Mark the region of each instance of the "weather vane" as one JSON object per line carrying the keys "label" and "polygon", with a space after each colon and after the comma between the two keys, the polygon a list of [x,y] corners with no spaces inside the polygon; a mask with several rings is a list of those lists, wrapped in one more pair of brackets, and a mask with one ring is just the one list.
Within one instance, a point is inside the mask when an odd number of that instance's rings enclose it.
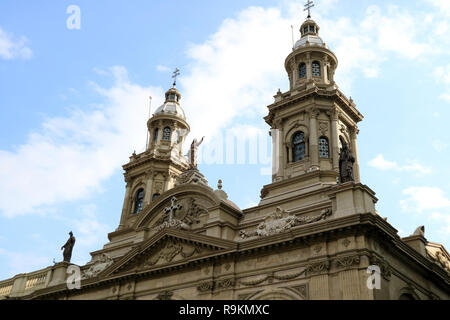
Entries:
{"label": "weather vane", "polygon": [[309,0],[308,0],[306,4],[305,3],[305,7],[304,11],[308,11],[308,17],[306,18],[310,19],[311,18],[311,14],[310,9],[315,6],[314,5],[313,1]]}
{"label": "weather vane", "polygon": [[174,80],[173,86],[175,87],[176,85],[177,78],[180,74],[180,71],[177,67],[173,73],[173,76],[172,77]]}

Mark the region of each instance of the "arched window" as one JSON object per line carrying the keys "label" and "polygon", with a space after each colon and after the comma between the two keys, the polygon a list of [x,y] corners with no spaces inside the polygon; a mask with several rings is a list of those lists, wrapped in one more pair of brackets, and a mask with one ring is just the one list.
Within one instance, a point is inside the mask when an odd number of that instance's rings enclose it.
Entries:
{"label": "arched window", "polygon": [[144,189],[139,189],[136,195],[135,201],[134,212],[136,214],[138,214],[141,210],[142,212],[143,207],[143,203],[144,197],[145,192]]}
{"label": "arched window", "polygon": [[162,139],[166,141],[170,141],[171,137],[171,131],[170,127],[165,127],[163,131],[163,135]]}
{"label": "arched window", "polygon": [[292,142],[293,150],[292,152],[293,156],[293,162],[297,162],[304,159],[305,157],[306,146],[304,140],[305,136],[304,132],[301,132],[301,131],[294,134]]}
{"label": "arched window", "polygon": [[152,201],[153,201],[160,197],[160,194],[159,193],[155,193],[152,197]]}
{"label": "arched window", "polygon": [[329,143],[327,138],[325,137],[320,137],[319,140],[319,157],[322,158],[330,158],[329,151]]}
{"label": "arched window", "polygon": [[152,139],[156,142],[158,140],[159,130],[157,127],[154,131],[154,139]]}
{"label": "arched window", "polygon": [[321,76],[321,72],[320,63],[316,61],[315,60],[312,64],[312,76],[319,77]]}
{"label": "arched window", "polygon": [[306,69],[306,65],[305,63],[301,63],[299,67],[299,77],[302,78],[306,78],[307,73]]}

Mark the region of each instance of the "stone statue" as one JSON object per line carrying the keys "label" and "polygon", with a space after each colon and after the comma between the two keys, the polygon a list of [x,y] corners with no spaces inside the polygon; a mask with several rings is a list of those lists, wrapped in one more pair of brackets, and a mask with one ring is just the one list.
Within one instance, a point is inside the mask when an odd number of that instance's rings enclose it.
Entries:
{"label": "stone statue", "polygon": [[197,162],[198,148],[203,142],[205,137],[203,137],[199,143],[197,140],[198,139],[194,139],[191,145],[190,151],[189,154],[189,159],[191,168],[197,168]]}
{"label": "stone statue", "polygon": [[75,238],[73,235],[72,231],[68,233],[70,236],[65,245],[61,247],[61,251],[62,250],[64,249],[63,253],[64,261],[70,263],[73,248],[75,244],[76,239]]}
{"label": "stone statue", "polygon": [[351,182],[349,181],[354,181],[353,166],[355,159],[354,155],[348,147],[347,143],[344,141],[342,141],[342,147],[340,151],[339,165],[340,181],[342,183]]}

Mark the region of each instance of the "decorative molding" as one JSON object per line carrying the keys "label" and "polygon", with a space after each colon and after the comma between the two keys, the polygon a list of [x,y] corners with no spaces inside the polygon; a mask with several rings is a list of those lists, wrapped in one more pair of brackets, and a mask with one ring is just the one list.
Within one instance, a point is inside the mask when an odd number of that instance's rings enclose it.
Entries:
{"label": "decorative molding", "polygon": [[208,282],[204,282],[200,283],[197,287],[197,290],[202,293],[204,293],[212,291],[214,289],[214,285],[215,285],[214,281],[206,281]]}
{"label": "decorative molding", "polygon": [[342,241],[342,243],[346,248],[350,245],[351,241],[347,239],[346,239]]}
{"label": "decorative molding", "polygon": [[177,177],[175,183],[175,187],[188,184],[203,185],[209,187],[207,179],[203,176],[198,169],[194,168],[190,168],[190,169],[185,171]]}
{"label": "decorative molding", "polygon": [[303,285],[292,286],[286,287],[284,288],[292,291],[297,294],[302,298],[305,300],[308,300],[309,298],[309,289],[308,284],[301,284]]}
{"label": "decorative molding", "polygon": [[170,220],[172,221],[165,221],[154,229],[157,232],[161,231],[165,229],[169,229],[186,230],[190,230],[190,229],[189,225],[185,224],[183,221],[175,219]]}
{"label": "decorative molding", "polygon": [[166,292],[159,293],[156,298],[156,300],[172,300],[172,298],[174,294],[172,291],[164,291]]}
{"label": "decorative molding", "polygon": [[328,132],[328,123],[326,122],[320,121],[319,124],[319,131],[321,136],[327,136]]}
{"label": "decorative molding", "polygon": [[369,258],[371,265],[375,265],[379,267],[383,278],[388,281],[390,280],[392,274],[390,266],[386,260],[382,258],[378,258],[377,256],[373,256]]}
{"label": "decorative molding", "polygon": [[450,272],[450,261],[442,252],[438,251],[436,251],[434,256],[427,252],[428,257],[430,257],[433,262],[434,262],[444,269],[448,272]]}
{"label": "decorative molding", "polygon": [[[153,229],[158,232],[164,229],[169,228],[183,230],[190,230],[192,225],[200,222],[199,217],[203,214],[208,213],[208,210],[203,207],[199,206],[194,198],[189,198],[187,205],[179,205],[175,206],[176,198],[171,198],[172,206],[164,209],[164,214],[156,223],[157,227]],[[172,220],[166,213],[170,211],[171,208],[176,209],[172,214]],[[175,199],[175,203],[173,200]],[[187,207],[187,209],[183,208]]]}
{"label": "decorative molding", "polygon": [[265,290],[257,290],[259,291],[254,291],[249,293],[239,294],[238,296],[238,300],[250,300],[250,298],[251,298],[264,291]]}
{"label": "decorative molding", "polygon": [[219,289],[227,289],[231,288],[235,286],[236,282],[234,278],[226,278],[228,279],[223,279],[216,282],[216,288]]}
{"label": "decorative molding", "polygon": [[322,251],[322,246],[318,245],[319,246],[315,246],[313,249],[316,254],[320,253],[321,249]]}
{"label": "decorative molding", "polygon": [[316,274],[325,272],[329,272],[328,271],[330,267],[330,263],[327,259],[326,261],[323,261],[316,263],[311,264],[306,267],[306,274],[310,275],[312,274]]}
{"label": "decorative molding", "polygon": [[199,217],[203,214],[208,213],[208,210],[202,207],[197,204],[195,199],[190,197],[188,207],[186,211],[186,215],[183,220],[189,225],[195,224],[200,222]]}
{"label": "decorative molding", "polygon": [[315,109],[314,107],[310,109],[310,117],[316,119],[317,119],[317,118],[320,114],[320,110],[316,108]]}
{"label": "decorative molding", "polygon": [[353,256],[350,256],[338,258],[333,261],[334,262],[336,267],[339,268],[347,268],[355,265],[359,265],[360,261],[360,257],[357,255]]}
{"label": "decorative molding", "polygon": [[157,251],[155,254],[151,254],[150,257],[146,257],[141,260],[138,264],[140,265],[139,269],[145,269],[154,266],[158,264],[167,264],[172,262],[175,258],[175,257],[179,256],[183,259],[187,259],[193,256],[202,252],[202,248],[198,245],[191,246],[191,251],[187,251],[186,245],[184,247],[179,239],[168,238],[161,250]]}
{"label": "decorative molding", "polygon": [[304,225],[324,220],[332,214],[331,209],[323,210],[321,214],[316,216],[310,217],[299,217],[292,213],[282,209],[281,207],[278,207],[275,213],[266,217],[265,220],[258,225],[255,231],[251,232],[248,232],[244,230],[240,230],[240,237],[243,239],[254,237],[265,237],[270,236],[289,231],[291,229],[297,226]]}
{"label": "decorative molding", "polygon": [[283,281],[293,280],[294,279],[299,277],[307,272],[307,269],[303,269],[302,271],[296,273],[283,275],[278,275],[273,272],[267,274],[261,278],[258,279],[245,281],[246,280],[239,280],[239,283],[246,286],[255,286],[261,284],[266,281],[270,282],[268,283],[273,283],[274,280]]}

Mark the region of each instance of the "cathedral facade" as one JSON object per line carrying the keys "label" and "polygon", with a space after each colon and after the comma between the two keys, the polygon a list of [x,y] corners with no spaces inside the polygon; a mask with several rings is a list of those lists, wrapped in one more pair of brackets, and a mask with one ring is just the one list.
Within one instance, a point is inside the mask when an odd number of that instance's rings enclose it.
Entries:
{"label": "cathedral facade", "polygon": [[194,140],[187,159],[183,154],[183,146],[190,129],[176,84],[166,92],[165,102],[148,121],[149,143],[146,152],[132,155],[128,164],[124,165],[126,189],[119,227],[108,235],[109,241],[102,249],[91,253],[92,261],[81,267],[63,261],[50,267],[0,282],[0,299],[37,299],[102,300],[106,299],[167,300],[225,300],[345,300],[450,299],[450,256],[442,245],[427,241],[423,227],[419,227],[413,235],[401,239],[396,229],[380,216],[375,207],[377,200],[374,192],[361,182],[357,147],[358,125],[363,119],[354,102],[341,92],[334,80],[338,59],[319,36],[319,26],[309,17],[300,28],[301,36],[284,62],[290,84],[288,92],[277,92],[264,120],[269,125],[272,139],[273,168],[272,183],[262,188],[259,206],[242,210],[228,198],[220,180],[214,189],[196,166],[196,152],[202,141]]}

